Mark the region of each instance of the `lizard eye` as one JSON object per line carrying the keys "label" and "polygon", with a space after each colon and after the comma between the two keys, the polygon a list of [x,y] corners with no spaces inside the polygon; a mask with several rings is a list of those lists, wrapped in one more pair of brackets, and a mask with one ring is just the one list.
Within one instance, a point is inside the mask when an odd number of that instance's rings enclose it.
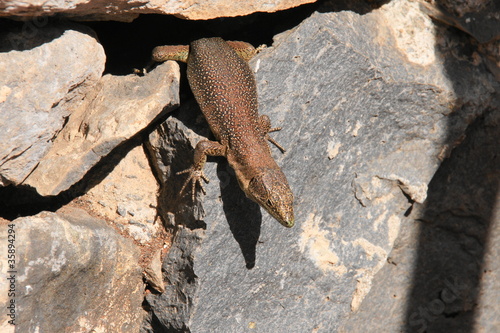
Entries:
{"label": "lizard eye", "polygon": [[267,206],[269,207],[273,207],[273,203],[269,198],[266,202]]}

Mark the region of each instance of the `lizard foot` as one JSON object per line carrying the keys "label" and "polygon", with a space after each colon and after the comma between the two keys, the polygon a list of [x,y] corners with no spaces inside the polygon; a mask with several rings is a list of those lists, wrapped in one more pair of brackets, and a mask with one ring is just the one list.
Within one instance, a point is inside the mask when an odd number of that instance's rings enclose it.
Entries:
{"label": "lizard foot", "polygon": [[269,133],[279,131],[283,128],[277,127],[271,128],[271,123],[270,118],[266,115],[262,115],[260,118],[260,128],[264,135],[266,140],[267,140],[273,144],[284,154],[286,150],[278,143],[272,138],[269,135]]}
{"label": "lizard foot", "polygon": [[204,173],[203,170],[197,170],[196,168],[192,167],[178,172],[177,171],[176,175],[184,174],[185,173],[189,173],[189,176],[185,181],[179,193],[182,194],[186,188],[189,183],[191,183],[192,189],[192,199],[193,203],[195,200],[195,196],[196,184],[198,184],[202,190],[203,194],[207,194],[203,184],[201,180],[204,179],[205,183],[209,183],[209,180]]}
{"label": "lizard foot", "polygon": [[[266,135],[266,139],[273,144],[283,153],[287,152],[285,151],[287,150],[283,147],[271,137],[267,134]],[[268,133],[277,131],[281,130],[281,127],[277,127],[279,128],[271,128]]]}

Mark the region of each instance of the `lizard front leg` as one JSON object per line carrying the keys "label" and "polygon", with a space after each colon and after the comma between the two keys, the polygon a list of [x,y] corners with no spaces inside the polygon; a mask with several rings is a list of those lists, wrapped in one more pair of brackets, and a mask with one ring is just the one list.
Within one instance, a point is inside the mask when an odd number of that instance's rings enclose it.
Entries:
{"label": "lizard front leg", "polygon": [[257,50],[250,44],[246,42],[238,41],[226,41],[227,44],[232,47],[241,58],[248,62],[257,52]]}
{"label": "lizard front leg", "polygon": [[184,174],[185,173],[189,173],[189,176],[184,183],[179,193],[182,194],[189,183],[191,182],[192,186],[192,199],[194,202],[195,194],[196,184],[199,184],[201,189],[204,194],[206,194],[206,192],[202,182],[201,183],[202,178],[207,184],[209,180],[203,172],[203,168],[206,162],[208,156],[226,156],[226,147],[215,141],[203,140],[196,145],[194,156],[194,162],[192,167],[176,173],[176,175]]}
{"label": "lizard front leg", "polygon": [[267,140],[273,144],[283,153],[286,151],[283,147],[272,138],[269,135],[269,133],[281,130],[282,129],[281,127],[271,128],[271,123],[270,118],[266,115],[261,115],[259,119],[259,125],[260,129],[266,140]]}

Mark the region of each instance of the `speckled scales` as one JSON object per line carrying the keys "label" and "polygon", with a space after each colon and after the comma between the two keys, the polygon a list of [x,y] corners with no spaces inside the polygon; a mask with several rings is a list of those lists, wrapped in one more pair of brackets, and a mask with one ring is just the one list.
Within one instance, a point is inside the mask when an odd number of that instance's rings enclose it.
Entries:
{"label": "speckled scales", "polygon": [[[256,83],[252,72],[245,60],[256,51],[248,44],[243,42],[233,42],[229,44],[220,38],[209,38],[195,41],[190,44],[187,59],[187,70],[188,80],[195,97],[218,143],[205,140],[198,143],[195,149],[194,166],[177,174],[190,173],[182,189],[191,181],[193,194],[197,183],[204,190],[201,180],[209,181],[202,171],[207,155],[218,156],[225,156],[235,172],[240,186],[247,196],[263,207],[284,226],[290,227],[294,226],[293,203],[293,195],[284,174],[271,156],[271,152],[267,141],[274,143],[281,149],[267,133],[278,129],[271,129],[269,118],[265,116],[259,118]],[[158,61],[173,60],[185,61],[184,54],[188,47],[178,46],[159,46],[153,52],[153,59]],[[247,51],[245,45],[251,47]]]}
{"label": "speckled scales", "polygon": [[256,132],[259,127],[258,120],[258,106],[255,79],[247,63],[223,40],[219,38],[197,40],[192,43],[188,63],[187,75],[192,90],[213,132],[217,138],[223,144],[231,142],[240,142],[243,136],[248,135],[257,136]]}

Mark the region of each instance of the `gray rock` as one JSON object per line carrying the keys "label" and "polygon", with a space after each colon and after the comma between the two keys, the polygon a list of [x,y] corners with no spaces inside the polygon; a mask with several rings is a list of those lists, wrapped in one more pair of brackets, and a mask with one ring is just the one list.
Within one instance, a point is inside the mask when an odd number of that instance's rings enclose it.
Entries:
{"label": "gray rock", "polygon": [[500,269],[498,260],[500,227],[500,198],[498,194],[500,179],[498,158],[500,151],[497,141],[500,134],[500,104],[486,110],[484,119],[477,119],[467,131],[467,137],[462,144],[453,151],[451,157],[444,162],[430,184],[428,200],[417,208],[405,222],[388,262],[375,277],[371,291],[365,299],[358,312],[353,314],[343,325],[341,332],[365,332],[368,326],[375,332],[492,332],[500,332]]}
{"label": "gray rock", "polygon": [[118,206],[117,208],[117,212],[120,216],[125,217],[127,214],[126,208],[122,207],[123,206]]}
{"label": "gray rock", "polygon": [[153,71],[142,77],[136,75],[120,76],[107,75],[103,76],[96,86],[95,91],[87,99],[87,103],[73,112],[64,128],[55,140],[51,149],[41,161],[33,172],[23,183],[35,188],[41,195],[56,195],[65,190],[83,178],[90,169],[115,148],[144,129],[154,121],[178,105],[178,91],[179,73],[177,64],[173,62],[167,62],[158,67]]}
{"label": "gray rock", "polygon": [[0,129],[0,186],[21,183],[32,171],[52,146],[54,138],[63,126],[66,119],[101,76],[104,69],[105,59],[104,51],[91,30],[79,25],[34,27],[33,31],[29,30],[0,32],[0,65]]}
{"label": "gray rock", "polygon": [[453,1],[445,0],[438,4],[434,3],[420,2],[421,9],[434,19],[442,23],[453,27],[459,29],[473,37],[478,42],[477,47],[471,55],[477,63],[483,62],[491,73],[495,75],[497,81],[500,81],[500,54],[499,50],[500,44],[500,7],[493,2],[487,1],[472,2],[468,1]]}
{"label": "gray rock", "polygon": [[[159,211],[175,234],[172,247],[163,264],[167,284],[165,293],[145,297],[152,310],[142,331],[167,329],[196,332],[216,331],[259,332],[331,332],[337,330],[350,313],[357,310],[371,287],[373,276],[384,264],[398,234],[400,224],[413,202],[422,202],[426,199],[427,186],[443,159],[459,141],[469,122],[483,112],[475,106],[491,99],[494,85],[489,77],[469,63],[456,61],[445,69],[434,46],[435,38],[431,20],[419,11],[417,4],[395,1],[388,6],[363,16],[348,12],[314,14],[295,29],[277,37],[273,47],[262,52],[251,64],[256,68],[261,113],[270,115],[274,126],[284,126],[283,130],[273,136],[289,150],[283,156],[275,149],[274,155],[286,174],[296,197],[296,228],[285,229],[244,196],[226,162],[217,158],[218,164],[209,163],[204,169],[211,180],[205,198],[199,195],[193,204],[189,195],[178,196],[184,177],[174,174],[190,166],[193,146],[206,131],[199,116],[187,104],[176,118],[170,118],[150,138],[149,150],[163,185],[159,200]],[[408,23],[408,17],[413,17],[411,34],[400,33],[401,27]]]}
{"label": "gray rock", "polygon": [[[10,222],[15,225],[16,268],[16,291],[15,300],[17,308],[16,329],[23,332],[61,332],[65,331],[80,332],[99,331],[116,332],[137,332],[144,312],[141,306],[144,288],[141,269],[139,265],[139,251],[133,242],[122,237],[104,221],[95,219],[82,210],[67,207],[55,213],[45,212],[29,217],[20,218]],[[7,225],[1,224],[2,249],[6,249]],[[2,298],[7,296],[5,279],[2,279],[0,286]],[[6,300],[2,299],[4,308]]]}

